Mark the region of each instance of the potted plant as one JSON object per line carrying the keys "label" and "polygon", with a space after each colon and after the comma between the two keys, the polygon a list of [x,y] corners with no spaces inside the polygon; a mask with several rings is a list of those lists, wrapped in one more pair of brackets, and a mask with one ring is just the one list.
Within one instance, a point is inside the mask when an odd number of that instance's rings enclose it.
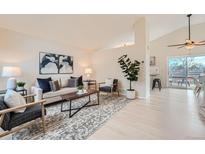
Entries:
{"label": "potted plant", "polygon": [[83,85],[79,85],[78,88],[78,94],[83,94],[84,93],[84,89],[83,91],[84,88]]}
{"label": "potted plant", "polygon": [[132,82],[134,81],[138,81],[138,79],[140,68],[140,62],[136,60],[132,61],[128,57],[129,56],[125,55],[121,56],[118,60],[118,64],[119,63],[123,73],[126,75],[124,75],[130,83],[129,89],[127,89],[126,94],[127,98],[131,99],[135,99],[135,89],[132,89]]}
{"label": "potted plant", "polygon": [[24,82],[17,82],[17,90],[23,90],[26,83]]}

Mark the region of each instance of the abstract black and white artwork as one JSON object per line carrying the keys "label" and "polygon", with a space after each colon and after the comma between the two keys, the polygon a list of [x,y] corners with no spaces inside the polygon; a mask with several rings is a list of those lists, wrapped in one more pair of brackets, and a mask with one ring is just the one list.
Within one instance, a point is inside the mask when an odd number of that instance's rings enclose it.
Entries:
{"label": "abstract black and white artwork", "polygon": [[73,73],[73,57],[71,56],[56,54],[52,53],[40,52],[39,57],[39,73],[42,74],[69,74]]}
{"label": "abstract black and white artwork", "polygon": [[59,73],[62,74],[69,73],[73,73],[73,57],[64,55],[59,55]]}

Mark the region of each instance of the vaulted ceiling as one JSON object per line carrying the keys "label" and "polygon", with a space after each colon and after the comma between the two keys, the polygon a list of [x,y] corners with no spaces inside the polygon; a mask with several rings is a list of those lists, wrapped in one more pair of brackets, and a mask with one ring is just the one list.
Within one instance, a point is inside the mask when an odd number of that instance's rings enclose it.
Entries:
{"label": "vaulted ceiling", "polygon": [[[149,23],[150,27],[150,40],[156,39],[166,34],[174,31],[187,25],[186,15],[0,15],[0,27],[12,30],[26,34],[46,39],[53,40],[65,43],[69,45],[75,46],[84,50],[97,50],[130,42],[134,42],[134,37],[133,24],[141,17],[146,17]],[[192,15],[192,24],[195,24],[205,22],[205,15]]]}

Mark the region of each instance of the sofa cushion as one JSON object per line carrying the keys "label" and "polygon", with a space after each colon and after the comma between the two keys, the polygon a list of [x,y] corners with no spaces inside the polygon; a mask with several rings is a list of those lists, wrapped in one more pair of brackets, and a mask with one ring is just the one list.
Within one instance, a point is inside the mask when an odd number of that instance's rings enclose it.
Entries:
{"label": "sofa cushion", "polygon": [[56,91],[60,90],[60,85],[58,80],[54,81],[49,81],[50,86],[52,91]]}
{"label": "sofa cushion", "polygon": [[76,87],[72,88],[70,87],[65,87],[67,88],[63,88],[57,91],[53,92],[52,91],[50,92],[44,93],[43,96],[44,99],[49,98],[55,97],[58,96],[69,93],[76,92],[77,92],[77,88]]}
{"label": "sofa cushion", "polygon": [[[8,130],[9,126],[10,118],[10,113],[6,113],[3,118],[2,124],[0,126],[4,131]],[[0,110],[3,110],[8,108],[6,104],[4,102],[4,97],[0,97]]]}
{"label": "sofa cushion", "polygon": [[78,85],[78,80],[76,79],[68,79],[68,87],[77,87]]}
{"label": "sofa cushion", "polygon": [[[42,116],[41,107],[42,106],[38,104],[33,106],[32,106],[26,109],[26,111],[22,113],[11,113],[11,116],[9,126],[9,130],[15,127],[25,123],[28,122],[32,121],[33,120]],[[45,113],[46,115],[46,111],[45,109]]]}
{"label": "sofa cushion", "polygon": [[76,86],[80,86],[83,85],[83,77],[82,76],[78,77],[75,77],[71,76],[71,79],[77,79],[78,85]]}
{"label": "sofa cushion", "polygon": [[39,86],[43,91],[43,93],[51,91],[51,90],[50,86],[49,81],[53,81],[52,80],[51,78],[40,79],[42,78],[37,78],[37,79]]}
{"label": "sofa cushion", "polygon": [[68,87],[68,79],[70,79],[65,77],[60,79],[61,83],[60,81],[61,85],[61,89],[62,88]]}
{"label": "sofa cushion", "polygon": [[56,81],[56,79],[59,83],[60,86],[61,84],[61,78],[57,77],[53,76],[55,77],[51,77],[52,81]]}

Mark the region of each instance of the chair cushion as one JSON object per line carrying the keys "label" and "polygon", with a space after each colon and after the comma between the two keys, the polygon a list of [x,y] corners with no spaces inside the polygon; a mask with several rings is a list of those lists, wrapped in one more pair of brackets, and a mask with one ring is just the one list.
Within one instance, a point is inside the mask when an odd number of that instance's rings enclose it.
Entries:
{"label": "chair cushion", "polygon": [[[4,118],[2,124],[0,126],[4,131],[8,130],[10,119],[10,113],[6,113],[4,116]],[[0,97],[0,110],[3,110],[8,108],[6,104],[4,102],[4,97]]]}
{"label": "chair cushion", "polygon": [[44,79],[38,78],[37,79],[39,86],[43,91],[43,93],[51,91],[51,87],[50,86],[49,81],[53,81],[51,80],[53,79],[49,78]]}
{"label": "chair cushion", "polygon": [[104,87],[99,87],[99,91],[106,92],[111,92],[111,87],[107,86],[102,86]]}
{"label": "chair cushion", "polygon": [[[22,113],[11,113],[10,121],[9,124],[9,128],[8,128],[9,130],[15,127],[25,123],[33,120],[42,116],[41,107],[41,105],[39,104],[32,106],[26,109],[26,111]],[[45,109],[45,113],[46,115],[46,111]]]}
{"label": "chair cushion", "polygon": [[[13,90],[7,90],[6,95],[4,97],[4,101],[6,105],[10,108],[16,107],[24,105],[26,105],[26,102],[24,97],[15,91]],[[27,109],[25,108],[21,108],[17,110],[15,110],[16,113],[20,113],[25,111]]]}
{"label": "chair cushion", "polygon": [[113,79],[111,78],[107,78],[105,81],[105,85],[107,86],[111,86],[109,87],[113,86]]}

